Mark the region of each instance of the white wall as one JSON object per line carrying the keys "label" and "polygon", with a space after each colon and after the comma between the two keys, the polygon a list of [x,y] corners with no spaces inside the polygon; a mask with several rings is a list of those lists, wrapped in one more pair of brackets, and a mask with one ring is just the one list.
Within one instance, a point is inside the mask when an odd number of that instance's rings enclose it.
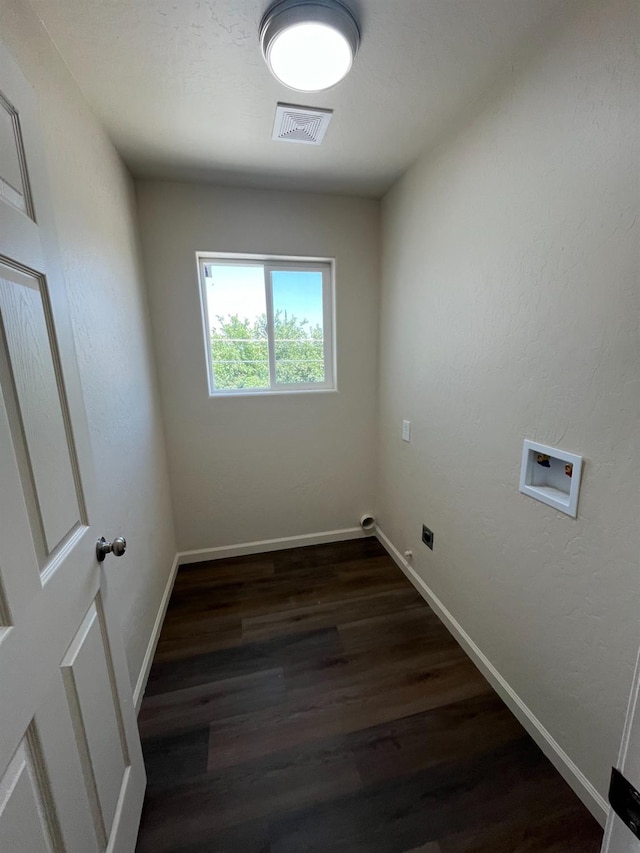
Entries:
{"label": "white wall", "polygon": [[[415,569],[601,794],[605,796],[611,764],[615,762],[640,634],[637,626],[640,601],[640,387],[639,186],[638,59],[633,43],[640,31],[636,2],[609,0],[584,6],[578,19],[525,68],[516,70],[439,151],[420,160],[384,199],[381,317],[380,451],[379,514],[382,528],[399,550],[413,548]],[[585,455],[586,466],[577,521],[518,493],[520,453],[525,436]],[[433,554],[419,540],[423,521],[436,531]],[[401,418],[412,419],[412,444],[401,442]]]}
{"label": "white wall", "polygon": [[[370,200],[294,193],[227,189],[175,183],[142,182],[137,184],[142,238],[165,417],[178,542],[181,550],[199,549],[353,527],[373,502],[375,454],[375,404],[378,292],[378,203]],[[278,396],[209,398],[195,257],[196,250],[309,256],[336,257],[337,342],[338,392]]]}
{"label": "white wall", "polygon": [[121,618],[132,686],[136,683],[175,552],[165,449],[150,336],[147,307],[137,241],[135,201],[131,178],[101,127],[95,121],[79,90],[28,4],[22,0],[0,0],[1,36],[36,91],[43,133],[62,262],[69,300],[100,499],[95,515],[108,539],[121,533],[128,539],[127,556],[109,569],[110,600],[116,603]]}

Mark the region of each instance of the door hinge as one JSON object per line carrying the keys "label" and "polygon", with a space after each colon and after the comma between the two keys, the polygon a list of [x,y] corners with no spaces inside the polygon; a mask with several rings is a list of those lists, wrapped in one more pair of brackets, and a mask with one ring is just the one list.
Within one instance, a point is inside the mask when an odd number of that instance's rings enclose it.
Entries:
{"label": "door hinge", "polygon": [[640,839],[640,793],[617,769],[612,768],[611,780],[609,790],[609,801],[616,814],[636,837]]}

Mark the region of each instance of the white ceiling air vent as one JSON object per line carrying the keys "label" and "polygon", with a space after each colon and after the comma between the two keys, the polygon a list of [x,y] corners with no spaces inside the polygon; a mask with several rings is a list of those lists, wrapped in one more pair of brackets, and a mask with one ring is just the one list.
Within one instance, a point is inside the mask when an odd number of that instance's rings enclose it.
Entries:
{"label": "white ceiling air vent", "polygon": [[314,108],[278,103],[277,106],[272,136],[272,140],[287,142],[317,145],[321,144],[332,116],[332,110]]}

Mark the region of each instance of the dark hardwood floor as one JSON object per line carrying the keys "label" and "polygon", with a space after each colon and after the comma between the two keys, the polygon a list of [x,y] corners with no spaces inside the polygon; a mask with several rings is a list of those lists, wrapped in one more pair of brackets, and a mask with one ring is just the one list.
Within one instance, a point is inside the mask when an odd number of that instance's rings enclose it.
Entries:
{"label": "dark hardwood floor", "polygon": [[596,823],[374,538],[192,565],[179,570],[139,718],[149,784],[136,851],[148,853],[486,853],[597,853],[603,834]]}

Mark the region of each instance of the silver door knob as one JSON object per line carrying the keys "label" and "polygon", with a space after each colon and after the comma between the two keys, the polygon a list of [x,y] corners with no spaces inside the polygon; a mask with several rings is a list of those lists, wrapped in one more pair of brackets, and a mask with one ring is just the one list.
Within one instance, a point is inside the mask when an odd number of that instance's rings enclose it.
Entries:
{"label": "silver door knob", "polygon": [[111,542],[107,542],[103,536],[97,541],[96,548],[97,561],[103,562],[107,554],[112,553],[117,557],[123,556],[126,550],[126,539],[121,536],[116,538]]}

